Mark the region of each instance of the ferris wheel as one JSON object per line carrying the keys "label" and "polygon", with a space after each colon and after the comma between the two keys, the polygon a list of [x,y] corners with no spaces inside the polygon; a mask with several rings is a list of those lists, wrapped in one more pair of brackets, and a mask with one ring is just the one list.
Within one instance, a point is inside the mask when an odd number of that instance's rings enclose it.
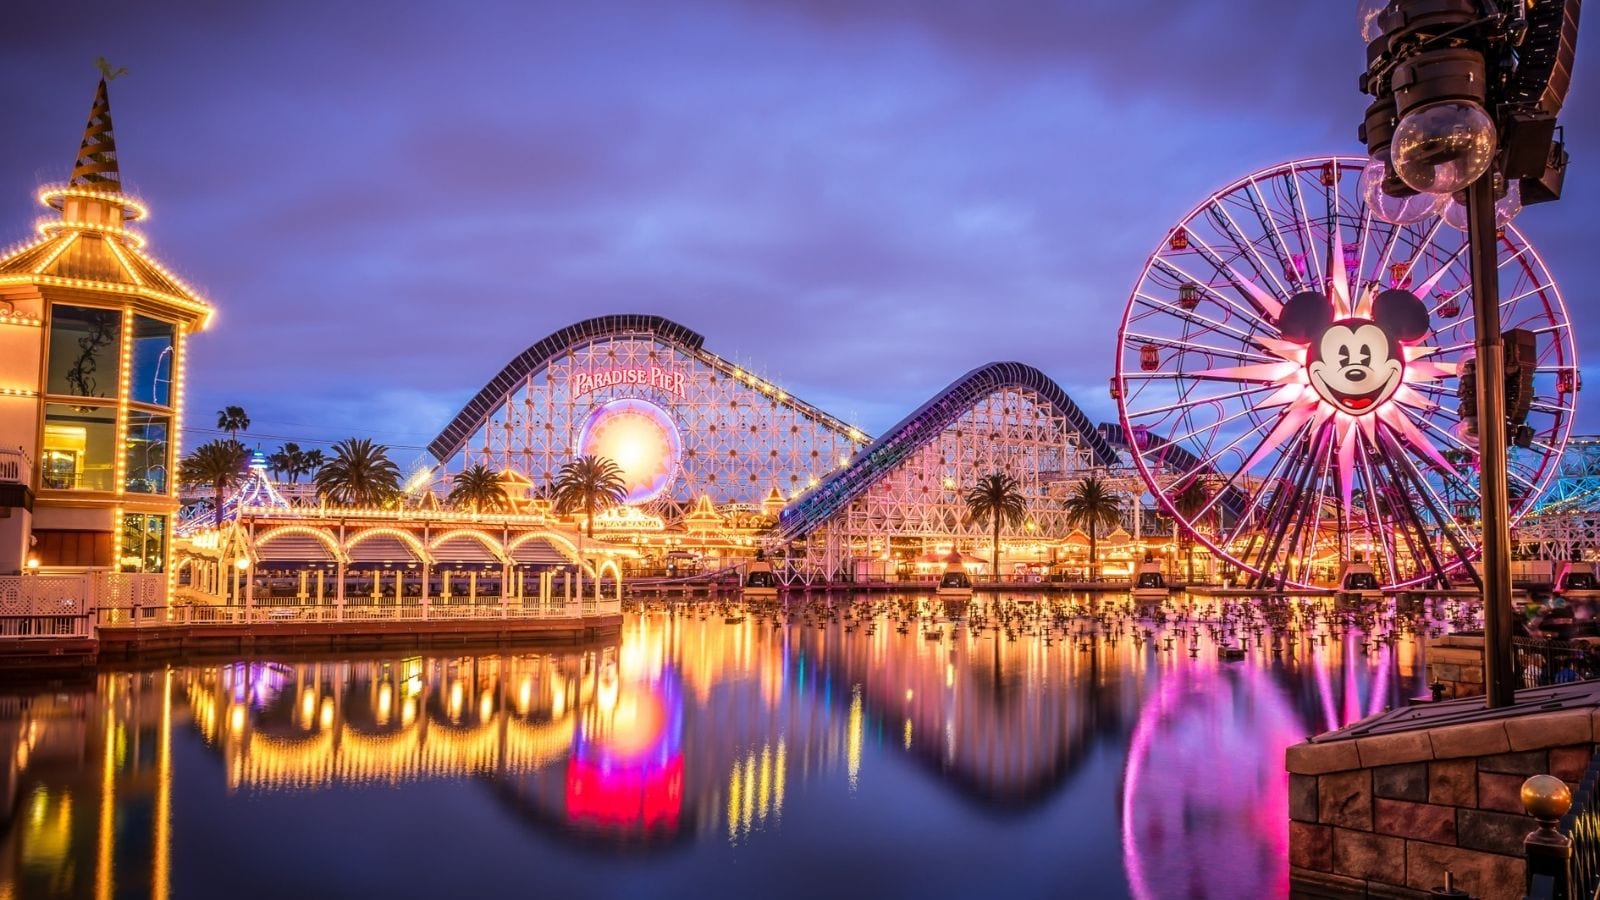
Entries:
{"label": "ferris wheel", "polygon": [[[1225,562],[1239,568],[1254,584],[1304,587],[1333,578],[1343,561],[1365,561],[1387,588],[1422,583],[1458,569],[1478,554],[1477,433],[1458,409],[1458,376],[1475,353],[1471,283],[1464,218],[1451,200],[1442,209],[1428,196],[1398,201],[1373,190],[1366,159],[1322,157],[1288,163],[1253,173],[1207,198],[1168,233],[1144,267],[1123,314],[1112,391],[1135,463],[1162,507]],[[1508,220],[1515,210],[1504,204],[1498,237],[1501,321],[1509,355],[1525,362],[1526,415],[1509,454],[1508,481],[1514,523],[1551,481],[1568,437],[1580,382],[1571,327],[1556,283],[1534,249]]]}

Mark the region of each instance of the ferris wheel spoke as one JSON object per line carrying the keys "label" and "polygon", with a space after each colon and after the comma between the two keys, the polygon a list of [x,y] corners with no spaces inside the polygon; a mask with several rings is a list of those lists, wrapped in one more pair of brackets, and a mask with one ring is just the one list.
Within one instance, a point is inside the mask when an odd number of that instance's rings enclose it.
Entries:
{"label": "ferris wheel spoke", "polygon": [[[1134,341],[1140,341],[1160,347],[1229,357],[1235,359],[1267,363],[1280,361],[1264,355],[1178,339],[1135,332],[1126,332],[1126,337]],[[1127,343],[1130,349],[1138,349]]]}
{"label": "ferris wheel spoke", "polygon": [[1225,224],[1223,230],[1235,246],[1241,248],[1252,261],[1252,267],[1263,280],[1270,281],[1273,291],[1279,296],[1289,297],[1293,292],[1283,283],[1261,255],[1255,243],[1246,239],[1242,230],[1225,204],[1215,203],[1212,208],[1218,213]]}
{"label": "ferris wheel spoke", "polygon": [[1575,411],[1572,407],[1536,400],[1529,405],[1531,410],[1555,415],[1570,414]]}
{"label": "ferris wheel spoke", "polygon": [[1311,524],[1307,546],[1307,557],[1314,558],[1317,543],[1321,533],[1323,520],[1327,505],[1326,490],[1330,480],[1329,475],[1332,471],[1338,425],[1330,421],[1324,427],[1329,430],[1322,455],[1322,459],[1314,476],[1316,494],[1313,501],[1315,517]]}
{"label": "ferris wheel spoke", "polygon": [[[1281,302],[1267,291],[1240,273],[1213,248],[1196,234],[1191,234],[1191,240],[1201,248],[1196,251],[1201,258],[1211,265],[1219,276],[1226,278],[1231,286],[1240,293],[1241,297],[1254,307],[1253,317],[1270,327],[1271,320],[1275,319],[1281,309]],[[1209,282],[1197,282],[1205,286]]]}
{"label": "ferris wheel spoke", "polygon": [[1136,295],[1142,305],[1174,316],[1187,322],[1201,324],[1209,330],[1231,335],[1247,342],[1254,340],[1254,336],[1236,328],[1183,308],[1168,301],[1161,300],[1139,291]]}
{"label": "ferris wheel spoke", "polygon": [[1226,425],[1241,418],[1257,414],[1258,408],[1246,407],[1237,412],[1217,421],[1201,425],[1181,435],[1176,435],[1166,440],[1171,444],[1181,444],[1203,432],[1219,430]]}
{"label": "ferris wheel spoke", "polygon": [[[1257,501],[1263,493],[1266,485],[1272,484],[1275,479],[1282,477],[1278,475],[1280,469],[1287,470],[1295,464],[1296,457],[1290,454],[1280,454],[1273,462],[1264,477],[1257,482],[1259,488],[1249,494],[1249,503],[1244,507],[1247,511],[1254,508]],[[1248,466],[1242,465],[1224,482],[1224,488],[1231,487],[1236,479],[1242,475],[1248,480]],[[1236,524],[1235,531],[1228,537],[1228,544],[1237,539],[1240,530],[1246,523],[1242,521]],[[1302,432],[1310,425],[1303,422],[1301,428]],[[1260,452],[1259,444],[1256,453]]]}
{"label": "ferris wheel spoke", "polygon": [[1310,234],[1312,221],[1307,210],[1297,171],[1292,167],[1283,175],[1292,203],[1299,213],[1296,231],[1306,263],[1305,275],[1310,283],[1312,289],[1327,293],[1324,263],[1317,254],[1317,243]]}
{"label": "ferris wheel spoke", "polygon": [[1286,296],[1294,293],[1298,288],[1298,277],[1292,277],[1289,273],[1294,270],[1292,252],[1277,225],[1276,220],[1255,176],[1248,178],[1249,189],[1246,193],[1263,231],[1268,235],[1275,254],[1279,257],[1280,265],[1285,274],[1286,279],[1291,283],[1285,291]]}
{"label": "ferris wheel spoke", "polygon": [[[1173,483],[1184,484],[1190,479],[1206,472],[1225,455],[1235,449],[1252,435],[1259,432],[1274,421],[1271,419],[1265,419],[1249,430],[1237,436],[1220,450],[1201,458],[1192,466],[1177,477]],[[1227,486],[1231,486],[1233,478],[1230,478]],[[1211,504],[1207,504],[1207,510]]]}
{"label": "ferris wheel spoke", "polygon": [[[1256,566],[1266,578],[1272,563],[1281,556],[1286,557],[1283,568],[1286,578],[1292,561],[1295,557],[1294,546],[1306,518],[1305,494],[1316,473],[1327,423],[1312,435],[1311,447],[1307,453],[1296,455],[1285,454],[1279,459],[1291,461],[1272,496],[1267,519],[1263,526],[1264,537],[1256,561]],[[1282,546],[1292,527],[1297,536],[1287,549]],[[1280,496],[1285,488],[1290,492],[1287,497]]]}
{"label": "ferris wheel spoke", "polygon": [[[1433,489],[1431,484],[1419,471],[1410,457],[1402,452],[1397,455],[1401,465],[1415,487],[1422,488],[1422,504],[1428,509],[1438,524],[1438,530],[1452,546],[1461,564],[1469,562],[1470,552],[1457,533],[1460,526],[1448,513],[1448,505]],[[1421,535],[1424,546],[1431,552],[1433,547],[1426,541],[1426,530]],[[1445,568],[1439,561],[1435,559],[1435,569],[1441,571]],[[1400,440],[1391,434],[1391,444],[1398,444]],[[1407,510],[1415,509],[1409,505],[1404,505]]]}
{"label": "ferris wheel spoke", "polygon": [[[1261,384],[1230,393],[1198,398],[1193,402],[1206,403],[1213,403],[1240,398],[1265,391],[1279,389],[1273,384]],[[1191,401],[1186,399],[1174,403],[1128,413],[1130,421],[1136,418],[1144,418],[1178,410],[1193,405]]]}

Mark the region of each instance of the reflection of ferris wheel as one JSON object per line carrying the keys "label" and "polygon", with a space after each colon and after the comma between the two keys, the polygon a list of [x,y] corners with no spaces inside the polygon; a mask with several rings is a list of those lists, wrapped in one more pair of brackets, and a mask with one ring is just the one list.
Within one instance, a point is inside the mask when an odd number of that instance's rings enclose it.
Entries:
{"label": "reflection of ferris wheel", "polygon": [[[1137,465],[1161,503],[1210,548],[1263,583],[1305,585],[1331,576],[1343,559],[1366,558],[1387,586],[1416,583],[1457,568],[1477,554],[1477,449],[1457,410],[1457,368],[1473,355],[1474,334],[1466,234],[1431,212],[1408,225],[1378,220],[1361,200],[1360,176],[1366,161],[1335,157],[1304,160],[1256,172],[1210,197],[1170,232],[1145,266],[1123,316],[1113,390]],[[1508,477],[1514,517],[1527,509],[1553,476],[1570,429],[1578,377],[1573,338],[1559,291],[1539,256],[1514,227],[1507,225],[1498,239],[1502,326],[1532,333],[1535,365],[1527,428],[1510,454]]]}

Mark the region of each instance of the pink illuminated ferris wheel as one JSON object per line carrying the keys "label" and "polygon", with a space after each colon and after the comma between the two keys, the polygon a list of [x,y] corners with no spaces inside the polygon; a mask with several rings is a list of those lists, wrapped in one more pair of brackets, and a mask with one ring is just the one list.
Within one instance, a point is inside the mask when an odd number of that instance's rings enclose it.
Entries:
{"label": "pink illuminated ferris wheel", "polygon": [[[1162,506],[1221,558],[1260,585],[1307,586],[1332,579],[1347,561],[1369,563],[1385,586],[1413,584],[1444,576],[1477,555],[1477,438],[1458,410],[1458,374],[1473,354],[1474,332],[1467,239],[1454,206],[1439,211],[1428,197],[1406,202],[1379,197],[1376,211],[1363,201],[1364,159],[1329,157],[1303,160],[1255,172],[1209,197],[1168,233],[1145,266],[1124,312],[1112,390],[1135,462]],[[1526,423],[1510,452],[1509,484],[1514,516],[1527,509],[1553,477],[1569,432],[1579,377],[1570,325],[1556,283],[1530,244],[1509,222],[1498,235],[1502,328],[1519,330],[1532,376]]]}

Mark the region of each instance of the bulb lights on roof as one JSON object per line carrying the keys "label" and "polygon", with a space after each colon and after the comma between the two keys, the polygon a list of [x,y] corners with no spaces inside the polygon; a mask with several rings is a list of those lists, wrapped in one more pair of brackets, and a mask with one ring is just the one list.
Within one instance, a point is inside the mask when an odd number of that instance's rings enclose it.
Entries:
{"label": "bulb lights on roof", "polygon": [[35,223],[36,231],[42,236],[48,236],[59,231],[89,232],[109,235],[121,238],[142,249],[147,243],[147,239],[137,231],[105,223],[100,223],[83,220],[73,220],[53,218],[44,218]]}
{"label": "bulb lights on roof", "polygon": [[113,203],[122,207],[124,217],[129,220],[148,218],[149,210],[142,203],[120,192],[111,192],[61,185],[51,185],[41,189],[36,199],[43,206],[60,210],[67,198],[76,198]]}
{"label": "bulb lights on roof", "polygon": [[[208,325],[215,310],[204,300],[176,295],[145,287],[94,280],[39,274],[23,274],[19,275],[0,275],[0,285],[19,284],[33,284],[140,296],[168,303],[190,312],[198,318],[202,329]],[[140,256],[142,260],[148,262],[147,258]]]}
{"label": "bulb lights on roof", "polygon": [[10,396],[35,397],[39,396],[39,391],[29,388],[0,387],[0,396]]}

